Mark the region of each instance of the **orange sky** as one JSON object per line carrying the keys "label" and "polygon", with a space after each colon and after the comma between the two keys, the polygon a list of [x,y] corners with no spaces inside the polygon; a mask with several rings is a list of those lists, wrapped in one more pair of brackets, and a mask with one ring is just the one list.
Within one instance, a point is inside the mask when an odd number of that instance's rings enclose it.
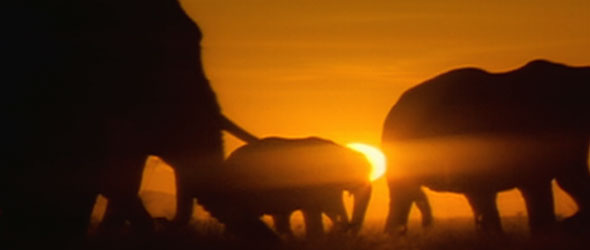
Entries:
{"label": "orange sky", "polygon": [[[402,1],[380,0],[182,0],[183,6],[201,28],[204,35],[202,44],[204,67],[224,113],[245,128],[259,136],[283,136],[287,137],[320,136],[341,143],[362,142],[378,146],[385,115],[404,90],[449,69],[466,66],[476,66],[492,71],[502,71],[518,67],[535,58],[543,58],[574,65],[590,65],[590,0],[537,1],[522,0],[504,1]],[[465,200],[461,196],[430,194],[436,216],[458,216],[471,214]],[[376,190],[368,218],[380,218],[387,210],[387,191],[383,180],[376,183]],[[499,201],[503,216],[525,211],[522,202],[516,192],[501,194]],[[576,206],[560,193],[557,209],[561,213],[570,213]],[[227,153],[239,146],[240,142],[230,136],[225,136]]]}

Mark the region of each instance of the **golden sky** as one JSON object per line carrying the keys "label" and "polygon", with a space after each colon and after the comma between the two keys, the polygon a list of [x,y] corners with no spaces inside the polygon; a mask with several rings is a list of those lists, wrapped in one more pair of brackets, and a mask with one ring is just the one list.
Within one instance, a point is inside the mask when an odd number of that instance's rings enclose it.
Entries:
{"label": "golden sky", "polygon": [[[246,129],[259,136],[303,137],[312,135],[334,140],[339,143],[362,142],[378,146],[385,115],[403,91],[431,77],[457,67],[474,66],[493,71],[502,71],[516,68],[533,59],[542,58],[574,65],[590,65],[590,1],[584,0],[439,1],[349,0],[181,0],[185,9],[201,28],[204,36],[202,46],[204,67],[224,113]],[[470,211],[463,197],[431,193],[435,216],[469,215]],[[387,210],[387,190],[382,180],[376,184],[376,191],[368,218],[382,216]],[[515,192],[500,195],[501,212],[506,215],[524,211],[522,201]],[[560,193],[557,210],[562,213],[570,213],[576,206]],[[239,146],[240,142],[230,136],[225,136],[227,153]]]}
{"label": "golden sky", "polygon": [[[475,66],[494,71],[510,70],[536,58],[544,58],[575,65],[590,65],[590,2],[585,0],[573,1],[484,1],[464,1],[320,0],[183,0],[184,7],[203,30],[203,59],[206,73],[218,96],[223,111],[238,123],[260,136],[273,135],[295,136],[318,135],[341,142],[360,141],[378,145],[382,123],[387,112],[404,90],[442,72],[461,66]],[[229,150],[235,146],[230,141]]]}

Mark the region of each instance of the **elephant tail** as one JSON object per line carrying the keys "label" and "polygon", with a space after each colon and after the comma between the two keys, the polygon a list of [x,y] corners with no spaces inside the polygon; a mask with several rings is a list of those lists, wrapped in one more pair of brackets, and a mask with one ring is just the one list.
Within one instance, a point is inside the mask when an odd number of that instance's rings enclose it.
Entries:
{"label": "elephant tail", "polygon": [[226,131],[228,132],[239,139],[247,143],[251,143],[259,140],[259,138],[246,131],[246,130],[240,127],[224,115],[221,115],[221,129]]}

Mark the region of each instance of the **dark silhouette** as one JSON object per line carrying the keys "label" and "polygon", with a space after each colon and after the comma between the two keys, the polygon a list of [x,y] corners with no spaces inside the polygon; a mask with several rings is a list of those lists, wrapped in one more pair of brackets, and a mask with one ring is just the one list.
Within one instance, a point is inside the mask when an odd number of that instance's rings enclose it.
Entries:
{"label": "dark silhouette", "polygon": [[80,244],[87,230],[90,213],[98,193],[102,193],[110,200],[105,222],[107,227],[120,226],[127,219],[139,230],[151,231],[151,220],[137,196],[143,165],[148,154],[158,155],[175,168],[179,208],[174,222],[179,225],[186,224],[192,213],[193,197],[203,197],[201,204],[216,198],[208,195],[208,188],[212,185],[210,172],[223,162],[221,130],[226,129],[249,140],[254,139],[221,115],[215,96],[205,77],[200,60],[200,31],[175,0],[85,1],[33,1],[10,3],[6,10],[12,22],[5,35],[9,81],[4,115],[7,127],[4,131],[8,163],[3,164],[0,211],[0,241],[23,244],[66,247]]}
{"label": "dark silhouette", "polygon": [[501,224],[495,201],[497,192],[518,187],[525,200],[532,234],[537,234],[553,230],[555,219],[550,181],[555,178],[557,182],[577,203],[579,211],[571,220],[589,222],[590,197],[590,179],[587,162],[590,133],[590,67],[572,67],[540,60],[536,60],[519,69],[504,73],[490,73],[474,68],[454,70],[436,77],[407,91],[393,107],[385,120],[382,142],[383,149],[389,157],[388,180],[391,193],[390,209],[385,231],[395,232],[396,228],[406,224],[410,204],[422,184],[434,190],[456,192],[465,194],[474,212],[476,225],[479,230],[501,232]]}
{"label": "dark silhouette", "polygon": [[[371,187],[369,176],[371,166],[363,155],[353,150],[336,144],[331,141],[313,137],[301,139],[289,139],[270,137],[246,145],[233,152],[226,161],[226,167],[223,171],[222,177],[224,193],[237,209],[232,218],[228,219],[228,227],[247,228],[239,224],[257,219],[263,214],[272,214],[278,232],[291,235],[289,220],[291,213],[300,209],[304,214],[307,237],[316,237],[324,233],[321,217],[323,211],[333,222],[335,230],[357,233],[361,227],[370,197]],[[341,196],[346,189],[355,197],[352,218],[349,222]]]}
{"label": "dark silhouette", "polygon": [[[433,223],[433,217],[431,207],[428,198],[425,193],[421,188],[419,188],[414,190],[410,197],[406,198],[410,200],[410,207],[412,202],[414,203],[420,212],[422,217],[422,227],[427,228],[431,227]],[[407,225],[399,225],[396,229],[395,235],[405,235],[407,231]],[[396,191],[390,190],[391,193]]]}
{"label": "dark silhouette", "polygon": [[[131,222],[132,229],[141,231],[138,233],[147,234],[153,230],[152,219],[144,208],[143,204],[137,195],[141,182],[144,163],[148,154],[139,152],[134,158],[135,162],[128,162],[127,164],[115,165],[108,165],[111,167],[121,167],[117,169],[111,169],[103,177],[102,185],[106,187],[100,190],[109,200],[106,212],[99,231],[102,236],[113,234],[116,236],[124,227],[125,222]],[[183,210],[185,214],[177,214],[172,225],[176,227],[185,226],[192,215],[194,194],[186,198],[186,200],[180,200],[180,196],[177,197],[177,211],[182,212]],[[220,129],[225,130],[243,141],[250,142],[257,140],[258,138],[252,135],[229,120],[224,116],[222,116]],[[210,187],[205,186],[191,187],[192,186],[185,187],[179,186],[181,183],[177,181],[176,185],[177,191],[184,192],[186,188],[198,188],[206,190]],[[177,166],[171,165],[175,169],[176,177],[180,179]],[[208,172],[208,175],[200,178],[216,178]],[[146,145],[134,145],[137,149]],[[201,196],[212,196],[209,194],[201,194]],[[192,192],[195,190],[186,190],[186,192]],[[116,145],[110,145],[111,149]],[[128,142],[130,145],[135,142]]]}

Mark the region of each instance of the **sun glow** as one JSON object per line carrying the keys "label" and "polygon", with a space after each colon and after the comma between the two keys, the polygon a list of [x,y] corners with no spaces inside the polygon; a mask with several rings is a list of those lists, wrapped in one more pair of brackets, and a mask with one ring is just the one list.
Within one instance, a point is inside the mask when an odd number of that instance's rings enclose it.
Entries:
{"label": "sun glow", "polygon": [[370,181],[374,181],[380,178],[385,173],[386,167],[386,159],[383,153],[376,147],[361,143],[350,143],[346,146],[359,152],[363,153],[368,160],[372,166],[372,170],[370,176]]}

